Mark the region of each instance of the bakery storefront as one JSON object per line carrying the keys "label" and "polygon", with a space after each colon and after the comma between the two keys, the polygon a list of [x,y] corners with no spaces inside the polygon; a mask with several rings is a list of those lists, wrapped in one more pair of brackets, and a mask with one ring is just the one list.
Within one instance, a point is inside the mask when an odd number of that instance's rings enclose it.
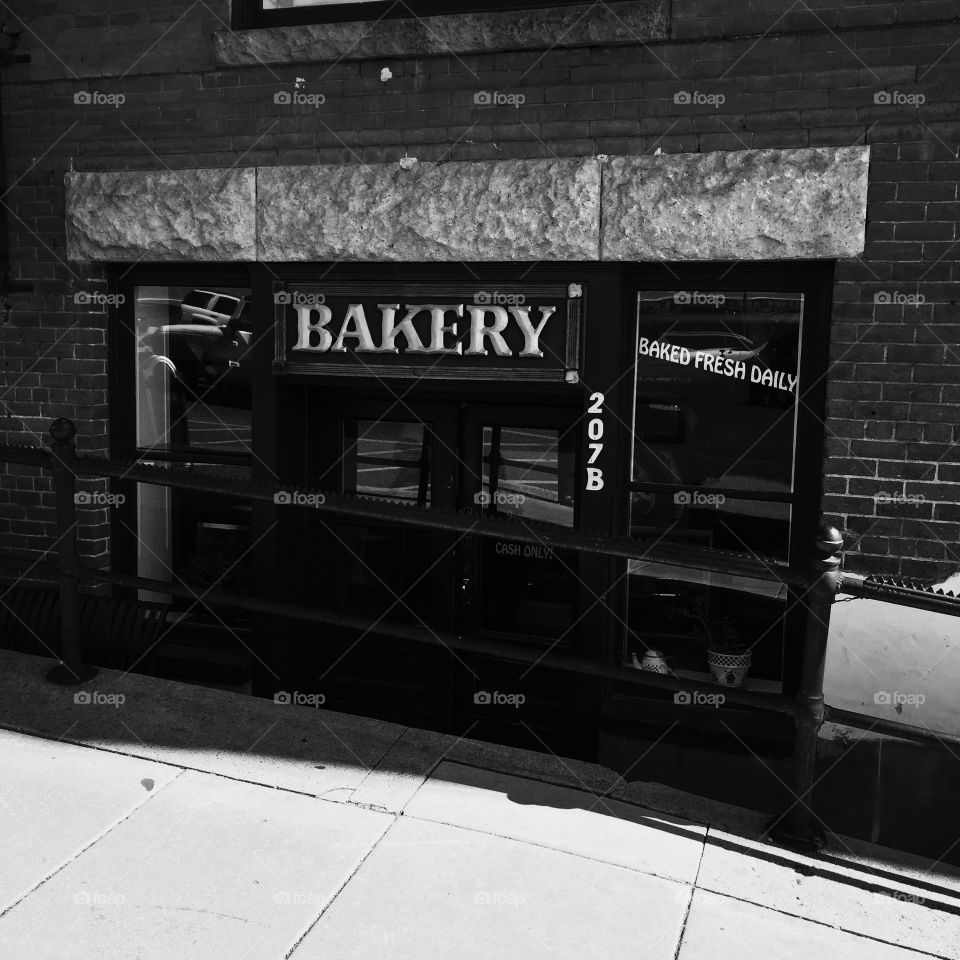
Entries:
{"label": "bakery storefront", "polygon": [[[597,758],[602,736],[714,735],[788,741],[793,727],[745,707],[718,708],[707,699],[512,661],[497,652],[501,642],[710,683],[750,650],[745,688],[787,694],[796,688],[806,611],[802,592],[783,583],[776,570],[807,568],[819,515],[824,407],[834,260],[862,249],[867,155],[862,148],[761,152],[725,168],[749,195],[766,197],[751,226],[737,206],[736,188],[690,198],[687,224],[648,184],[666,158],[590,158],[493,172],[519,179],[518,197],[545,197],[507,212],[488,169],[466,204],[462,185],[485,164],[447,164],[413,173],[398,220],[362,224],[337,217],[337,202],[361,208],[371,177],[345,192],[340,168],[310,168],[312,201],[289,189],[282,204],[269,179],[285,169],[258,170],[252,248],[241,256],[232,247],[187,263],[174,239],[135,236],[140,262],[114,236],[109,256],[96,257],[96,237],[81,227],[83,205],[131,202],[108,178],[138,178],[139,190],[159,197],[172,174],[70,174],[68,238],[77,259],[112,261],[112,454],[237,480],[280,485],[273,503],[129,482],[111,522],[114,567],[161,581],[176,577],[202,593],[212,585],[364,618],[366,629],[254,615],[176,599],[173,626],[151,660],[155,672],[272,697],[281,691],[334,709],[558,753]],[[650,544],[656,561],[575,547],[578,537]],[[470,636],[469,651],[397,637],[397,625],[435,636]],[[507,521],[525,536],[470,534],[463,517]],[[729,558],[727,573],[668,562],[669,553]],[[341,516],[316,508],[324,490],[370,508]],[[637,183],[618,160],[644,168],[649,217],[637,219]],[[390,524],[381,506],[401,507],[430,522]],[[570,550],[538,542],[538,531],[565,531]],[[525,191],[523,182],[550,177],[548,188]]]}

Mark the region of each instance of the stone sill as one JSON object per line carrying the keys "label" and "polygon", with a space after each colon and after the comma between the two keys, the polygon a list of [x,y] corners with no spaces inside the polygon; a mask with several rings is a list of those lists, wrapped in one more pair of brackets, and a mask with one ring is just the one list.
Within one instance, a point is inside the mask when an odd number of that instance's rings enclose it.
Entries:
{"label": "stone sill", "polygon": [[473,13],[368,21],[314,24],[235,31],[219,31],[214,34],[215,60],[218,67],[237,67],[339,60],[360,60],[387,57],[416,57],[471,53],[637,43],[667,39],[669,28],[669,0],[635,0],[605,4],[593,4],[528,10]]}

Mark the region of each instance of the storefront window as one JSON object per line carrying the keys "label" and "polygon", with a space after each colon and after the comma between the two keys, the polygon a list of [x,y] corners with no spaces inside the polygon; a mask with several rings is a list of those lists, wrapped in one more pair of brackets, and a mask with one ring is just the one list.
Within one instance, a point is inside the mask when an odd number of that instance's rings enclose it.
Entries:
{"label": "storefront window", "polygon": [[194,450],[221,453],[251,453],[251,373],[253,325],[248,289],[154,285],[135,287],[136,389],[136,445],[144,453]]}
{"label": "storefront window", "polygon": [[[140,576],[165,581],[175,580],[188,586],[201,595],[212,588],[247,593],[251,586],[251,502],[214,494],[141,483],[137,485],[138,545],[138,571]],[[216,478],[250,482],[250,468],[192,464],[182,465],[195,472],[202,472]],[[175,608],[196,607],[195,615],[203,608],[187,600],[174,600]]]}
{"label": "storefront window", "polygon": [[[682,544],[694,549],[731,552],[754,559],[785,560],[789,557],[794,487],[796,435],[804,299],[801,293],[752,291],[649,291],[638,297],[630,509],[631,536],[644,542]],[[756,683],[779,678],[782,665],[784,595],[779,582],[730,574],[701,574],[672,565],[634,562],[629,567],[625,663],[636,667],[651,649],[663,655],[670,669],[706,675],[706,648],[753,649],[751,675]]]}

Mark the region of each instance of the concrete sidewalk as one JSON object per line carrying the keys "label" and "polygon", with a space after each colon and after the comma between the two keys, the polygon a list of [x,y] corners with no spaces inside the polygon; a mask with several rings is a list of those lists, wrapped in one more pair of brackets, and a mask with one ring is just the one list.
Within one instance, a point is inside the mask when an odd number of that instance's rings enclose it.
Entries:
{"label": "concrete sidewalk", "polygon": [[68,957],[337,960],[441,957],[687,960],[804,960],[817,955],[837,960],[960,957],[960,877],[954,869],[835,837],[829,851],[815,858],[794,855],[763,841],[763,817],[652,784],[628,783],[600,766],[455,738],[302,706],[292,706],[106,670],[84,688],[57,688],[42,679],[51,662],[0,650],[0,954],[27,960]]}

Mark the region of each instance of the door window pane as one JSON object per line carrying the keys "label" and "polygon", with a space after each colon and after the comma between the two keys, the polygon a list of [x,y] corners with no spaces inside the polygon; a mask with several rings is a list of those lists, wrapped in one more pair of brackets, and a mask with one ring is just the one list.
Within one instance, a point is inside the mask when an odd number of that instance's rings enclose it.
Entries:
{"label": "door window pane", "polygon": [[348,419],[343,421],[344,439],[344,491],[390,502],[415,504],[425,507],[430,506],[432,499],[431,492],[432,434],[423,423],[411,422]]}
{"label": "door window pane", "polygon": [[572,449],[563,449],[559,430],[497,426],[483,427],[482,485],[478,500],[486,513],[503,514],[572,527],[574,522],[573,463]]}
{"label": "door window pane", "polygon": [[[418,529],[343,523],[332,527],[331,547],[337,552],[337,600],[345,610],[361,611],[366,615],[400,621],[429,622],[431,610],[437,599],[430,573],[439,555],[437,533]],[[423,422],[343,418],[343,491],[383,502],[430,507],[433,501],[432,489],[433,433]]]}
{"label": "door window pane", "polygon": [[251,453],[251,376],[253,327],[248,289],[233,288],[209,290],[183,286],[152,286],[137,286],[135,294],[135,332],[137,348],[136,391],[136,446],[147,451],[204,450],[214,452]]}
{"label": "door window pane", "polygon": [[[568,638],[574,615],[576,557],[546,546],[503,539],[483,539],[480,546],[481,588],[480,621],[483,629],[553,639]],[[478,500],[483,513],[534,520],[566,527],[574,525],[574,470],[572,445],[565,442],[559,430],[495,425],[482,428],[482,483]]]}

